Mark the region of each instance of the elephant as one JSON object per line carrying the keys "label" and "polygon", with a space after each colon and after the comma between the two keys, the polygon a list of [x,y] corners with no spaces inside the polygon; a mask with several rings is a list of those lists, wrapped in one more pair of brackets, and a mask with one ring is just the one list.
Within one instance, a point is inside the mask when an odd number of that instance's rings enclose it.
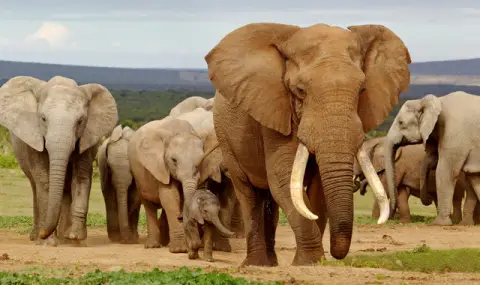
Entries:
{"label": "elephant", "polygon": [[[398,148],[396,152],[394,161],[395,167],[395,175],[396,179],[395,184],[398,190],[397,203],[398,211],[400,215],[400,221],[403,223],[411,223],[411,218],[408,200],[410,195],[420,198],[422,190],[421,185],[422,166],[425,160],[430,159],[426,155],[423,145],[407,145]],[[363,146],[380,178],[385,189],[386,187],[384,153],[385,141],[385,137],[380,137],[376,138],[372,138],[364,142]],[[454,207],[453,216],[456,222],[462,221],[462,201],[466,186],[459,181],[456,186],[453,201]],[[436,189],[435,184],[430,182],[435,181],[435,172],[428,174],[427,172],[425,178],[431,183],[423,190],[433,197],[436,205]],[[363,194],[366,192],[365,188],[368,184],[368,180],[364,179],[361,169],[355,159],[354,168],[355,176],[363,180],[360,185],[356,190],[360,189]],[[378,218],[379,214],[378,204],[375,202],[372,212],[372,217]],[[473,208],[467,209],[468,207],[464,210],[471,216],[473,212]]]}
{"label": "elephant", "polygon": [[198,96],[193,96],[187,98],[172,108],[169,114],[172,118],[175,118],[182,114],[190,112],[200,107],[203,108],[205,105],[205,108],[210,110],[212,105],[213,101],[214,98],[206,99],[202,97]]}
{"label": "elephant", "polygon": [[[202,236],[203,236],[204,256],[204,260],[211,262],[213,261],[212,251],[213,249],[213,231],[215,227],[224,236],[231,237],[235,234],[228,230],[222,223],[219,218],[220,202],[217,196],[209,190],[204,188],[205,189],[198,189],[184,202],[183,219],[183,223],[186,241],[188,249],[188,259],[198,259],[198,250],[201,245]],[[203,235],[199,233],[203,231]]]}
{"label": "elephant", "polygon": [[97,152],[100,138],[113,130],[118,120],[117,106],[113,96],[103,85],[92,83],[78,86],[74,80],[64,77],[56,76],[47,81],[27,76],[18,76],[10,79],[0,89],[0,124],[9,129],[13,150],[20,167],[30,182],[33,193],[33,205],[34,225],[29,238],[39,244],[58,245],[58,235],[62,240],[78,242],[85,239],[87,235],[86,222],[92,180],[93,162]]}
{"label": "elephant", "polygon": [[[461,172],[465,173],[468,181],[479,198],[480,196],[480,179],[477,175],[480,171],[480,152],[475,150],[480,146],[480,130],[478,110],[480,106],[480,97],[461,91],[456,91],[440,97],[429,93],[420,99],[406,101],[400,109],[387,133],[385,147],[385,167],[388,190],[391,197],[396,195],[394,165],[392,161],[394,150],[400,146],[411,144],[423,144],[428,156],[437,157],[436,170],[436,184],[438,203],[438,213],[432,225],[452,225],[451,211],[455,185]],[[469,199],[469,191],[467,191],[467,199]],[[395,203],[394,199],[390,199],[391,203]]]}
{"label": "elephant", "polygon": [[[477,205],[478,200],[475,192],[469,180],[469,174],[463,171],[461,171],[458,176],[457,181],[455,185],[453,199],[453,207],[452,222],[464,225],[473,225],[477,223],[476,220],[478,210]],[[433,175],[434,179],[431,179],[432,177],[431,173],[434,173],[438,163],[438,154],[435,152],[430,152],[427,156],[427,153],[421,164],[420,171],[420,190],[419,197],[421,200],[423,205],[429,206],[434,201],[438,211],[438,199],[436,191],[432,191],[431,189],[436,190],[436,182],[435,175]],[[476,148],[470,150],[469,157],[467,161],[475,157],[480,158],[480,149]],[[461,214],[461,204],[464,192],[466,192],[466,196],[463,209],[463,218]],[[421,146],[423,150],[423,145],[411,145],[414,146]],[[466,163],[467,168],[470,163]]]}
{"label": "elephant", "polygon": [[110,137],[105,140],[99,149],[98,154],[99,171],[102,191],[105,203],[107,218],[107,230],[109,239],[113,242],[130,243],[138,243],[138,222],[141,203],[131,171],[127,151],[129,142],[134,132],[131,128],[127,126],[122,129],[122,125],[118,125],[113,131]]}
{"label": "elephant", "polygon": [[[241,207],[247,243],[247,255],[242,265],[276,266],[278,262],[274,248],[279,206],[286,213],[296,239],[296,252],[292,265],[315,264],[324,258],[322,239],[328,215],[330,230],[330,254],[337,259],[342,259],[349,253],[353,224],[353,156],[358,156],[382,209],[380,224],[388,220],[389,206],[385,192],[369,160],[360,148],[367,132],[382,123],[397,102],[401,92],[406,92],[410,83],[410,55],[402,40],[388,28],[378,25],[351,26],[347,29],[321,24],[304,27],[274,23],[253,23],[241,27],[228,34],[205,55],[209,77],[216,90],[213,110],[215,131]],[[307,197],[303,186],[307,186]]]}
{"label": "elephant", "polygon": [[[221,173],[219,168],[210,167],[207,160],[197,166],[197,162],[204,155],[204,139],[197,134],[190,123],[184,120],[168,118],[164,120],[152,121],[142,126],[133,134],[128,147],[128,155],[136,185],[146,212],[147,220],[147,239],[145,243],[145,248],[156,248],[164,244],[160,239],[160,234],[157,216],[157,210],[162,207],[165,212],[169,230],[169,250],[173,253],[187,252],[183,229],[179,220],[182,216],[183,199],[193,194],[197,188],[203,175],[216,179],[220,182]],[[216,172],[207,174],[208,170]]]}

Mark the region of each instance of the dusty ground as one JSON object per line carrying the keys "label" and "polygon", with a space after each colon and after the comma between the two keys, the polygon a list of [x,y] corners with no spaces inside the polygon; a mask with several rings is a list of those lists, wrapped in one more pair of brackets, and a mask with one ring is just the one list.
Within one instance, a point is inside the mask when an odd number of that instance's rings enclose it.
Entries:
{"label": "dusty ground", "polygon": [[[199,267],[209,270],[215,269],[252,280],[268,281],[273,280],[299,284],[403,284],[454,284],[480,284],[480,274],[449,273],[445,274],[429,274],[406,272],[396,272],[380,269],[365,269],[345,267],[314,266],[310,267],[294,267],[289,265],[293,259],[295,245],[293,235],[289,227],[279,227],[277,235],[277,253],[279,260],[279,266],[275,268],[260,268],[256,267],[238,268],[246,253],[246,247],[243,239],[232,239],[233,253],[214,252],[215,263],[208,263],[201,260],[190,261],[185,254],[170,254],[167,248],[145,250],[143,244],[129,245],[113,244],[109,242],[104,229],[89,229],[86,247],[75,247],[68,245],[62,245],[56,248],[37,246],[30,242],[27,235],[22,235],[14,231],[0,231],[0,260],[3,253],[8,254],[9,259],[0,262],[0,270],[29,272],[54,270],[73,275],[80,275],[98,268],[102,270],[116,270],[123,268],[127,271],[149,271],[156,267],[165,270],[177,268],[185,265],[192,268]],[[480,227],[467,227],[457,226],[440,228],[423,225],[419,226],[394,226],[390,227],[370,225],[363,225],[355,228],[350,255],[371,251],[384,252],[389,251],[410,250],[424,243],[434,249],[446,249],[462,247],[477,247],[480,242]],[[329,242],[326,237],[324,243],[328,252]]]}

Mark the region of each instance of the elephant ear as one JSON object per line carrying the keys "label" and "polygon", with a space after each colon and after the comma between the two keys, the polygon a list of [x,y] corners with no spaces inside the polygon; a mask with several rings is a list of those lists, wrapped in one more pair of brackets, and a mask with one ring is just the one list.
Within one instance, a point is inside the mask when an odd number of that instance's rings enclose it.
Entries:
{"label": "elephant ear", "polygon": [[123,126],[119,125],[118,126],[114,128],[110,137],[110,142],[115,142],[119,140],[122,136],[122,127]]}
{"label": "elephant ear", "polygon": [[83,153],[87,149],[95,145],[100,139],[103,136],[110,132],[114,128],[118,121],[118,115],[117,106],[114,98],[108,90],[103,86],[99,84],[86,84],[79,87],[90,97],[87,123],[84,131],[80,139],[80,153]]}
{"label": "elephant ear", "polygon": [[269,23],[257,23],[247,25],[235,30],[224,37],[205,57],[208,67],[209,78],[219,93],[231,103],[245,111],[254,119],[264,126],[286,135],[291,134],[291,124],[292,116],[290,92],[286,87],[283,80],[285,69],[285,59],[277,47],[299,30],[297,26]]}
{"label": "elephant ear", "polygon": [[163,129],[144,129],[140,135],[140,138],[137,145],[138,156],[139,160],[150,173],[159,181],[164,184],[170,184],[170,173],[169,169],[166,164],[164,157],[165,151],[165,141],[168,136],[172,135],[172,133]]}
{"label": "elephant ear", "polygon": [[47,82],[28,76],[18,76],[12,78],[3,85],[0,89],[0,124],[9,129],[17,137],[34,149],[40,152],[44,150],[44,140],[39,128],[37,108],[40,95]]}
{"label": "elephant ear", "polygon": [[[221,184],[222,178],[221,166],[223,161],[223,157],[221,151],[218,146],[214,151],[207,155],[199,166],[200,178],[200,183],[202,183],[209,178],[210,178],[216,182]],[[204,153],[208,152],[208,151],[217,146],[218,142],[216,137],[215,132],[211,132],[206,136],[204,144]]]}
{"label": "elephant ear", "polygon": [[358,109],[359,118],[362,120],[364,132],[368,132],[383,122],[389,114],[394,106],[398,103],[398,98],[401,92],[407,92],[410,82],[410,71],[408,66],[411,62],[409,51],[401,39],[389,29],[381,25],[359,25],[357,26],[350,26],[347,28],[356,35],[360,45],[363,56],[363,65],[362,69],[365,74],[365,88],[359,96]]}
{"label": "elephant ear", "polygon": [[402,155],[403,147],[401,147],[397,149],[395,156],[395,162],[398,161],[398,160],[401,156]]}
{"label": "elephant ear", "polygon": [[420,132],[424,145],[425,145],[437,122],[440,113],[442,109],[441,101],[437,97],[432,94],[429,94],[421,99],[421,106],[419,112]]}

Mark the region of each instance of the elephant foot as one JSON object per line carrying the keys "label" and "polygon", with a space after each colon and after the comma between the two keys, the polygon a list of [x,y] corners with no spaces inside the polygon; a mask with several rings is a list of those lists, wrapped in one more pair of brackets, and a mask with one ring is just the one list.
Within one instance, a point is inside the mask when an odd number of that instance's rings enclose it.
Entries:
{"label": "elephant foot", "polygon": [[276,253],[274,252],[269,254],[271,255],[269,256],[266,254],[253,254],[247,255],[246,259],[242,262],[241,267],[246,266],[254,266],[273,267],[278,266],[278,262],[277,260]]}
{"label": "elephant foot", "polygon": [[82,225],[75,225],[75,222],[65,233],[64,237],[67,239],[74,240],[85,240],[87,236],[87,232],[86,227],[85,227]]}
{"label": "elephant foot", "polygon": [[435,220],[433,221],[432,221],[431,225],[444,226],[449,226],[453,225],[452,221],[450,217],[443,217],[437,216]]}
{"label": "elephant foot", "polygon": [[408,224],[412,222],[410,217],[400,217],[400,223],[404,224]]}
{"label": "elephant foot", "polygon": [[232,250],[230,243],[228,239],[221,239],[217,241],[214,241],[213,246],[213,250],[225,252],[231,252]]}
{"label": "elephant foot", "polygon": [[144,248],[146,249],[157,248],[161,248],[162,246],[159,241],[153,238],[147,238],[146,242],[145,240]]}
{"label": "elephant foot", "polygon": [[127,234],[121,239],[120,243],[125,244],[137,244],[139,238],[138,233],[136,234],[130,233],[128,234]]}
{"label": "elephant foot", "polygon": [[55,234],[51,234],[47,239],[42,239],[38,238],[35,240],[35,244],[38,245],[48,246],[53,247],[57,247],[59,243],[59,241]]}
{"label": "elephant foot", "polygon": [[172,240],[168,246],[171,253],[186,253],[187,251],[187,247],[183,238],[179,240]]}
{"label": "elephant foot", "polygon": [[[462,220],[461,214],[460,216],[456,215],[452,215],[452,222],[455,224],[457,224],[461,222]],[[473,223],[473,220],[472,221]]]}
{"label": "elephant foot", "polygon": [[471,226],[475,225],[475,223],[473,219],[474,218],[466,218],[464,217],[459,224],[459,225],[466,226]]}
{"label": "elephant foot", "polygon": [[314,251],[308,250],[310,251],[305,251],[303,250],[301,251],[297,249],[296,254],[292,262],[293,267],[294,266],[304,266],[315,265],[322,261],[322,260],[326,258],[324,253],[323,248],[319,250]]}
{"label": "elephant foot", "polygon": [[208,262],[212,262],[214,261],[213,258],[212,254],[210,254],[212,253],[208,254],[204,252],[204,254],[203,259]]}
{"label": "elephant foot", "polygon": [[240,239],[244,239],[245,238],[245,234],[242,230],[241,232],[235,232],[234,238]]}
{"label": "elephant foot", "polygon": [[198,251],[199,250],[189,250],[188,253],[188,258],[191,260],[197,259],[199,258]]}
{"label": "elephant foot", "polygon": [[118,243],[116,242],[121,242],[122,238],[120,232],[121,231],[108,231],[108,237],[111,242]]}

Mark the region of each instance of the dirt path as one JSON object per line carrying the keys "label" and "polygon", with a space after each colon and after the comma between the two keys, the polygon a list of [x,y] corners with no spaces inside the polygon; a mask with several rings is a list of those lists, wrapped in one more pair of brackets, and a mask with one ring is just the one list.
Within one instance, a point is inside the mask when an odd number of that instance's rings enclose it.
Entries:
{"label": "dirt path", "polygon": [[[290,227],[279,227],[276,241],[279,266],[274,268],[260,268],[256,267],[238,268],[246,253],[245,241],[241,239],[232,240],[233,253],[214,252],[215,263],[208,263],[201,260],[190,261],[185,254],[170,254],[167,248],[147,250],[143,248],[143,244],[129,245],[113,244],[109,242],[104,229],[89,229],[86,247],[76,247],[65,245],[54,248],[36,246],[28,240],[28,236],[19,234],[13,231],[0,231],[0,256],[5,253],[9,255],[9,260],[0,261],[1,270],[15,271],[20,270],[29,271],[54,269],[58,271],[64,269],[66,274],[79,275],[97,268],[104,270],[116,270],[123,268],[127,271],[146,271],[156,267],[165,270],[186,266],[193,268],[200,267],[208,271],[215,269],[237,276],[241,276],[250,280],[265,281],[273,280],[299,284],[388,284],[437,284],[480,284],[480,274],[429,274],[405,272],[395,272],[379,269],[364,269],[345,267],[316,266],[310,267],[294,267],[290,265],[295,253],[295,242]],[[355,227],[350,254],[353,255],[364,252],[383,252],[403,250],[409,250],[425,243],[433,249],[442,249],[478,247],[480,243],[480,227],[467,227],[457,226],[440,228],[423,225],[419,226],[398,226],[392,227],[366,225]],[[324,241],[326,252],[329,248],[328,232]],[[327,258],[333,258],[327,254]]]}

